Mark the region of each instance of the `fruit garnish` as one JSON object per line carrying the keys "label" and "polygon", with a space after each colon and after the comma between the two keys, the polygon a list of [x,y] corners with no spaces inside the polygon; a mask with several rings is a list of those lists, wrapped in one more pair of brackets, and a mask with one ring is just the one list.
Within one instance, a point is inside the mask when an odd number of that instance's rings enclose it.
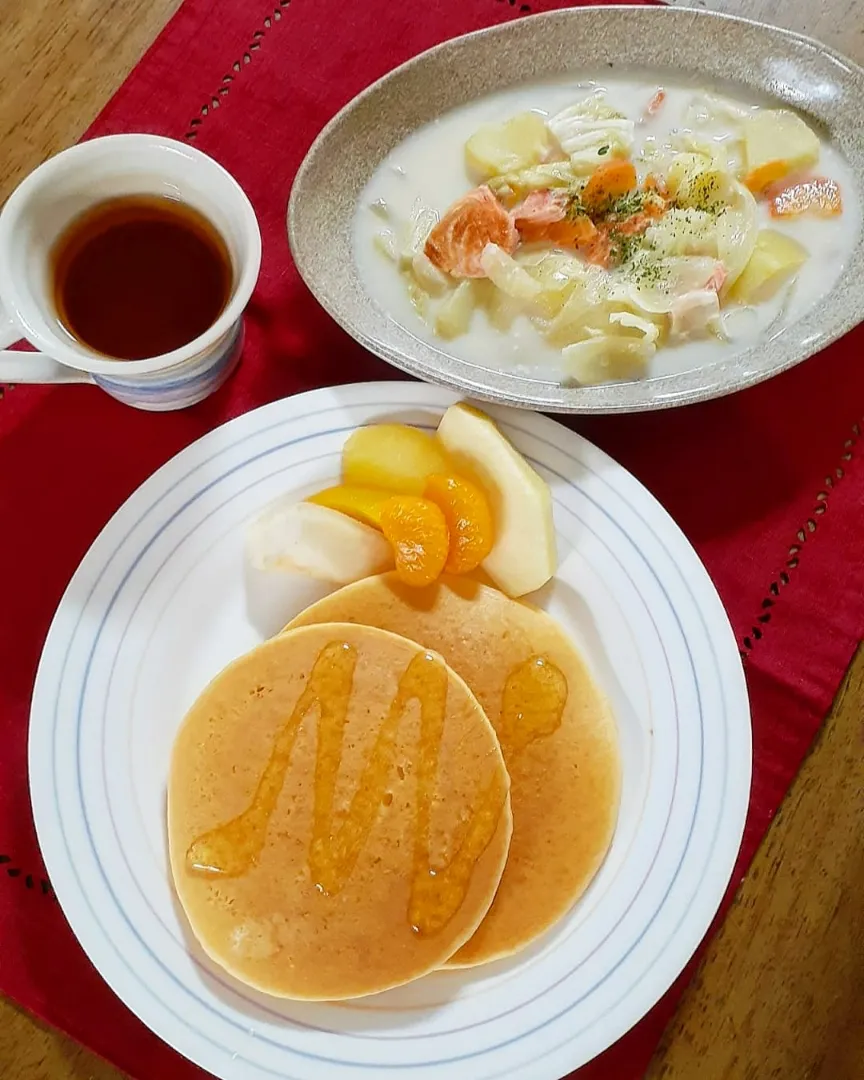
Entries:
{"label": "fruit garnish", "polygon": [[382,507],[381,526],[384,535],[393,547],[397,575],[408,585],[425,586],[436,580],[444,569],[450,546],[450,537],[444,512],[437,504],[427,499],[409,495],[396,495],[387,500]]}
{"label": "fruit garnish", "polygon": [[328,488],[308,497],[306,501],[338,511],[368,525],[380,529],[381,511],[384,502],[392,496],[392,492],[379,488],[354,486],[342,484]]}
{"label": "fruit garnish", "polygon": [[546,483],[502,434],[490,417],[471,407],[460,403],[447,409],[439,425],[438,435],[458,474],[467,476],[485,492],[491,507],[495,533],[492,549],[481,565],[499,588],[510,596],[517,597],[540,588],[554,574],[557,564],[551,493]]}
{"label": "fruit garnish", "polygon": [[435,437],[414,427],[394,423],[372,425],[358,429],[346,441],[342,455],[342,477],[344,486],[385,489],[390,492],[421,495],[425,486],[426,477],[433,473],[446,473],[451,471],[449,459]]}
{"label": "fruit garnish", "polygon": [[450,546],[444,569],[457,575],[475,570],[491,551],[494,540],[494,532],[492,515],[488,500],[482,489],[472,482],[460,477],[435,474],[428,478],[423,495],[438,505],[443,512],[449,532]]}
{"label": "fruit garnish", "polygon": [[385,539],[378,531],[333,509],[284,497],[269,505],[248,527],[246,537],[246,558],[249,568],[266,573],[301,573],[317,579],[338,584],[348,584],[388,568],[394,559]]}

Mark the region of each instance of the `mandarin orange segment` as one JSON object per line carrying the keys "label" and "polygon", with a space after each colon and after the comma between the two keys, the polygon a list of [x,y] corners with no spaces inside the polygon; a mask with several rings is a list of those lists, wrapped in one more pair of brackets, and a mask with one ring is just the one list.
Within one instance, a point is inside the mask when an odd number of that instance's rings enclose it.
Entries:
{"label": "mandarin orange segment", "polygon": [[392,497],[392,492],[376,488],[341,484],[323,490],[309,497],[306,501],[338,511],[375,528],[380,528],[381,510],[383,503]]}
{"label": "mandarin orange segment", "polygon": [[421,497],[406,495],[390,497],[383,505],[381,515],[381,529],[393,548],[396,572],[406,584],[421,587],[430,584],[440,576],[447,560],[450,544],[450,536],[444,513],[436,503]]}
{"label": "mandarin orange segment", "polygon": [[427,480],[424,496],[438,505],[444,514],[450,537],[450,547],[445,566],[446,571],[456,574],[466,573],[476,568],[491,551],[494,541],[494,529],[491,509],[485,493],[475,484],[461,477],[440,475],[431,475]]}

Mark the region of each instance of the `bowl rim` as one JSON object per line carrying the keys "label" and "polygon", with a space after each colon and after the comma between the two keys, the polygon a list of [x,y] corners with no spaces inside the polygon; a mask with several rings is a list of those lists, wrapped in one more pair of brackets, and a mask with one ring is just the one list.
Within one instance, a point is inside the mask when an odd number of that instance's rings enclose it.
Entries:
{"label": "bowl rim", "polygon": [[[631,30],[634,17],[653,27],[675,21],[683,28],[693,21],[766,37],[766,45],[780,41],[804,51],[818,63],[830,62],[851,91],[841,109],[856,108],[859,120],[837,132],[810,99],[797,103],[766,86],[710,71],[706,78],[739,85],[793,108],[808,108],[834,141],[845,136],[843,152],[854,176],[864,175],[864,143],[856,133],[864,124],[861,106],[850,101],[858,83],[864,100],[864,67],[815,38],[757,20],[691,7],[635,5],[602,5],[557,10],[490,26],[448,39],[408,59],[363,89],[334,115],[315,137],[294,177],[287,205],[287,234],[292,257],[305,284],[328,314],[364,348],[408,374],[494,403],[549,412],[610,414],[659,410],[709,400],[746,389],[794,367],[849,332],[864,319],[864,226],[860,229],[847,266],[825,298],[768,341],[759,342],[704,367],[645,379],[576,388],[480,367],[419,339],[380,308],[363,286],[351,252],[351,269],[365,301],[401,339],[397,344],[366,330],[316,272],[313,255],[304,238],[304,209],[311,176],[332,138],[357,110],[415,70],[445,52],[483,40],[541,32],[539,26],[572,25],[605,19]],[[356,200],[369,178],[390,150],[386,150],[359,183],[346,226],[351,233]],[[462,100],[462,104],[528,80],[517,78]],[[621,66],[648,71],[650,64],[625,62]],[[795,340],[778,341],[796,327]],[[864,208],[864,188],[859,187],[858,198]],[[392,146],[408,137],[402,133]],[[412,350],[404,347],[409,338]]]}

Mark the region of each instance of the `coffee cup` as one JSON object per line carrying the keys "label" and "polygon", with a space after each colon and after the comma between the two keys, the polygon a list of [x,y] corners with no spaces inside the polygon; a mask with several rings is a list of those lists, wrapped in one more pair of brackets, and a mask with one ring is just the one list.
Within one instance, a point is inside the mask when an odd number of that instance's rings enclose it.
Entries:
{"label": "coffee cup", "polygon": [[[42,164],[19,185],[0,212],[0,349],[0,383],[93,383],[118,400],[143,410],[162,411],[184,408],[202,400],[224,383],[238,364],[243,344],[243,313],[257,281],[261,256],[261,234],[251,202],[235,179],[211,157],[184,143],[148,134],[126,134],[93,139],[62,152]],[[221,239],[231,265],[224,303],[203,331],[190,340],[158,355],[132,359],[118,358],[95,349],[63,321],[55,293],[54,249],[76,221],[103,204],[132,197],[174,200],[208,222]],[[5,348],[23,338],[38,351],[10,351]]]}

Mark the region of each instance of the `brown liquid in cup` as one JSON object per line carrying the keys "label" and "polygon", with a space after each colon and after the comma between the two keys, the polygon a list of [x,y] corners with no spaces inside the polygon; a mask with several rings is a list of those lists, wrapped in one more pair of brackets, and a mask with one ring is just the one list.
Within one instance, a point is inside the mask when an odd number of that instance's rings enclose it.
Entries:
{"label": "brown liquid in cup", "polygon": [[232,260],[223,237],[201,213],[182,203],[165,197],[134,195],[101,202],[71,222],[54,246],[51,261],[54,302],[61,322],[80,343],[112,359],[135,360],[163,355],[189,343],[207,330],[223,311],[233,288]]}

